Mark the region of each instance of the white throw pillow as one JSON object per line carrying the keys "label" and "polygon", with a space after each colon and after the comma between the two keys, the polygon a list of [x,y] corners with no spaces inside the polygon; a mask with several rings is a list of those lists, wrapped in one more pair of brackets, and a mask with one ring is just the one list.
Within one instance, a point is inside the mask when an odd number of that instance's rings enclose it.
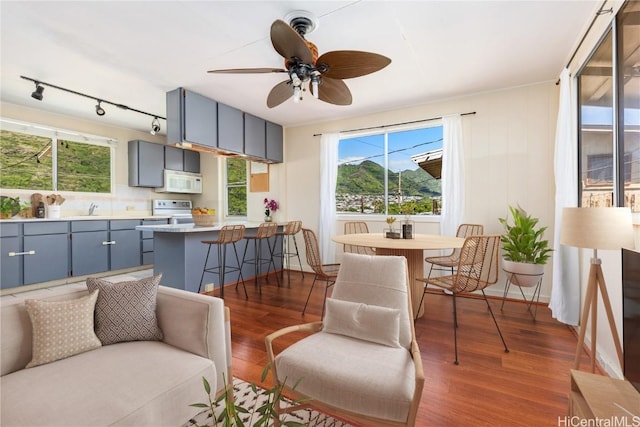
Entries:
{"label": "white throw pillow", "polygon": [[400,310],[396,309],[341,300],[330,298],[326,299],[326,313],[323,322],[323,331],[338,334],[373,342],[392,347],[400,347],[399,338]]}

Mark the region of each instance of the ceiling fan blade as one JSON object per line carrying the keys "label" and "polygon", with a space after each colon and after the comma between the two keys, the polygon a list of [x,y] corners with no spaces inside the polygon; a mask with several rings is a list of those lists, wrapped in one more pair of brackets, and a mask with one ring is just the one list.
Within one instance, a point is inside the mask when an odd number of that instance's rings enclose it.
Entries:
{"label": "ceiling fan blade", "polygon": [[240,74],[263,73],[285,73],[288,71],[284,69],[272,68],[240,68],[236,69],[227,69],[213,70],[209,70],[208,73],[234,73]]}
{"label": "ceiling fan blade", "polygon": [[[318,90],[318,98],[325,102],[337,105],[351,105],[352,101],[352,96],[350,91],[346,84],[342,80],[327,78],[323,77],[320,82]],[[312,93],[314,89],[310,86]]]}
{"label": "ceiling fan blade", "polygon": [[288,79],[274,86],[270,92],[267,99],[267,105],[269,108],[273,108],[279,105],[285,101],[293,95],[293,89],[290,83],[290,80]]}
{"label": "ceiling fan blade", "polygon": [[322,73],[324,77],[328,77],[334,79],[345,79],[358,77],[378,71],[390,64],[391,60],[385,56],[373,53],[360,51],[341,50],[328,52],[320,56],[316,62],[316,66],[319,67],[323,64],[328,67],[327,71]]}
{"label": "ceiling fan blade", "polygon": [[275,20],[271,27],[271,39],[274,49],[283,57],[287,60],[289,60],[294,57],[298,58],[302,62],[308,64],[313,64],[313,57],[311,52],[304,39],[288,24],[281,20]]}

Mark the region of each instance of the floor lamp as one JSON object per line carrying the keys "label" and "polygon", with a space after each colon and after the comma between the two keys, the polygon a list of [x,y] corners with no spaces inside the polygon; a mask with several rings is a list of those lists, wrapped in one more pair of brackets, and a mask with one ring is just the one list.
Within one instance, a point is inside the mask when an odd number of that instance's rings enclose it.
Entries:
{"label": "floor lamp", "polygon": [[591,372],[595,372],[597,319],[597,309],[598,291],[600,291],[620,365],[623,366],[622,349],[611,307],[606,285],[602,271],[601,263],[597,250],[619,250],[623,247],[634,248],[633,229],[630,208],[564,208],[560,233],[560,244],[581,248],[593,249],[583,310],[580,321],[580,329],[574,364],[574,369],[579,369],[580,357],[584,343],[587,322],[591,312]]}

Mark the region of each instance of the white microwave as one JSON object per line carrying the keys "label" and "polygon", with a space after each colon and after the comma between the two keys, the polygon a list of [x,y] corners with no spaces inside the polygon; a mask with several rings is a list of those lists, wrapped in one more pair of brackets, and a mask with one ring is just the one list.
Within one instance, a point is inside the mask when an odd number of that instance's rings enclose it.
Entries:
{"label": "white microwave", "polygon": [[171,193],[202,194],[202,177],[200,174],[164,169],[164,187],[154,189],[156,192]]}

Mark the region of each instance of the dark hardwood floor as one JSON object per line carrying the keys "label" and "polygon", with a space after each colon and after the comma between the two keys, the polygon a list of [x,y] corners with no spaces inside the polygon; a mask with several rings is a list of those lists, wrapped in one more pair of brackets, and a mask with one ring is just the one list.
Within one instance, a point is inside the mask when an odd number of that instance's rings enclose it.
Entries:
{"label": "dark hardwood floor", "polygon": [[[417,339],[420,347],[426,379],[417,421],[417,426],[557,426],[559,418],[567,414],[570,375],[577,339],[570,328],[552,319],[546,304],[538,306],[537,319],[534,323],[523,302],[508,300],[501,312],[499,299],[489,299],[510,351],[505,352],[484,301],[475,297],[458,298],[458,331],[459,365],[454,365],[451,297],[435,291],[425,296],[426,312],[415,324]],[[260,376],[267,362],[264,339],[267,334],[286,326],[319,320],[322,308],[323,282],[317,282],[305,315],[301,311],[313,280],[313,274],[292,272],[290,287],[286,283],[286,273],[281,287],[277,286],[273,274],[268,282],[262,277],[261,293],[252,280],[247,280],[248,301],[239,286],[237,292],[232,285],[225,288],[225,302],[231,313],[233,368],[234,376],[260,384]],[[588,363],[585,353],[583,363]],[[272,385],[269,377],[266,385]]]}

